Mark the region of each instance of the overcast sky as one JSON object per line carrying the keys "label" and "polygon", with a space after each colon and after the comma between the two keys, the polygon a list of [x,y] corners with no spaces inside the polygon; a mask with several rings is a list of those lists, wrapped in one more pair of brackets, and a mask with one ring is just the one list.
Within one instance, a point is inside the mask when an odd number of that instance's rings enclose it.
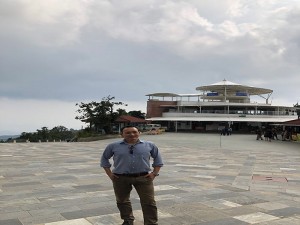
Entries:
{"label": "overcast sky", "polygon": [[235,83],[272,89],[272,104],[291,106],[300,100],[299,90],[300,84],[300,0],[294,0],[169,0],[39,0],[0,0],[0,134],[18,134],[22,132],[33,132],[45,126],[50,129],[59,125],[76,129],[86,125],[74,119],[78,108],[74,104],[82,102],[98,101],[109,95],[129,105],[126,110],[139,110],[146,112],[146,94],[158,92],[171,92],[181,94],[196,93],[195,87],[219,82],[225,79]]}

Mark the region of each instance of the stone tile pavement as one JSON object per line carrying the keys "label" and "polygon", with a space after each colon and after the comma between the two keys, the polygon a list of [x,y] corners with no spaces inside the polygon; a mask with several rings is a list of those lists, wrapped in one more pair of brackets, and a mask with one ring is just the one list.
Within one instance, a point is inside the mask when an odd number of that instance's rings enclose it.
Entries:
{"label": "stone tile pavement", "polygon": [[[142,139],[154,141],[161,149],[165,164],[155,182],[156,198],[159,210],[159,225],[242,225],[247,224],[270,225],[300,225],[300,143],[276,141],[269,142],[263,141],[256,141],[256,137],[252,135],[243,135],[221,136],[214,134],[167,133],[160,135],[142,135]],[[122,223],[119,217],[110,180],[99,166],[99,158],[104,147],[113,139],[86,143],[68,143],[64,142],[46,143],[32,143],[0,144],[0,225],[117,225]],[[133,191],[132,198],[136,220],[136,225],[142,225],[142,215],[137,194]]]}

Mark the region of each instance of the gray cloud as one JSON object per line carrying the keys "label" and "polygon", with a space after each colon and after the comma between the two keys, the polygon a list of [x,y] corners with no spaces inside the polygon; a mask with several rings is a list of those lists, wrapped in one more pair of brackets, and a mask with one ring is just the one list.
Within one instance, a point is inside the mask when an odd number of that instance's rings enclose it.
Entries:
{"label": "gray cloud", "polygon": [[274,102],[295,104],[299,99],[298,89],[300,81],[298,77],[299,66],[300,27],[298,22],[300,15],[300,2],[295,0],[283,1],[248,1],[244,0],[204,1],[193,0],[187,1],[155,0],[136,1],[94,0],[85,1],[79,0],[53,1],[49,2],[25,0],[21,1],[11,1],[5,0],[0,2],[0,97],[8,99],[33,99],[44,101],[50,100],[79,102],[83,100],[96,100],[108,95],[115,96],[125,101],[139,102],[144,106],[146,99],[145,94],[156,92],[194,93],[197,86],[211,84],[224,79],[243,84],[269,88],[274,90]]}

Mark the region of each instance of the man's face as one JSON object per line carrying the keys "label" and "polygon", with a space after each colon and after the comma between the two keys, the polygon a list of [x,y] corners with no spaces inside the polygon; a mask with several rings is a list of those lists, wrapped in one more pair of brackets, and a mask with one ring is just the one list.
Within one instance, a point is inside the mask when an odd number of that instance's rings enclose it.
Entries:
{"label": "man's face", "polygon": [[136,143],[138,141],[140,133],[137,128],[133,127],[127,127],[129,128],[124,128],[122,132],[122,137],[127,141],[125,142],[132,143]]}

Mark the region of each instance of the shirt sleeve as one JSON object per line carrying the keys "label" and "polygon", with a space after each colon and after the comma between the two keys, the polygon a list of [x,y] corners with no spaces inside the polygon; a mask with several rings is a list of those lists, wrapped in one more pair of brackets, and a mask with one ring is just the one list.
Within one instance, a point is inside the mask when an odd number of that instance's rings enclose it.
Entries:
{"label": "shirt sleeve", "polygon": [[152,146],[151,155],[153,159],[153,162],[152,167],[161,167],[163,166],[163,162],[160,152],[158,148],[155,144],[152,143]]}
{"label": "shirt sleeve", "polygon": [[112,149],[113,149],[111,145],[108,145],[105,149],[101,157],[100,166],[100,167],[109,168],[112,166],[112,165],[109,160],[113,155],[113,153]]}

